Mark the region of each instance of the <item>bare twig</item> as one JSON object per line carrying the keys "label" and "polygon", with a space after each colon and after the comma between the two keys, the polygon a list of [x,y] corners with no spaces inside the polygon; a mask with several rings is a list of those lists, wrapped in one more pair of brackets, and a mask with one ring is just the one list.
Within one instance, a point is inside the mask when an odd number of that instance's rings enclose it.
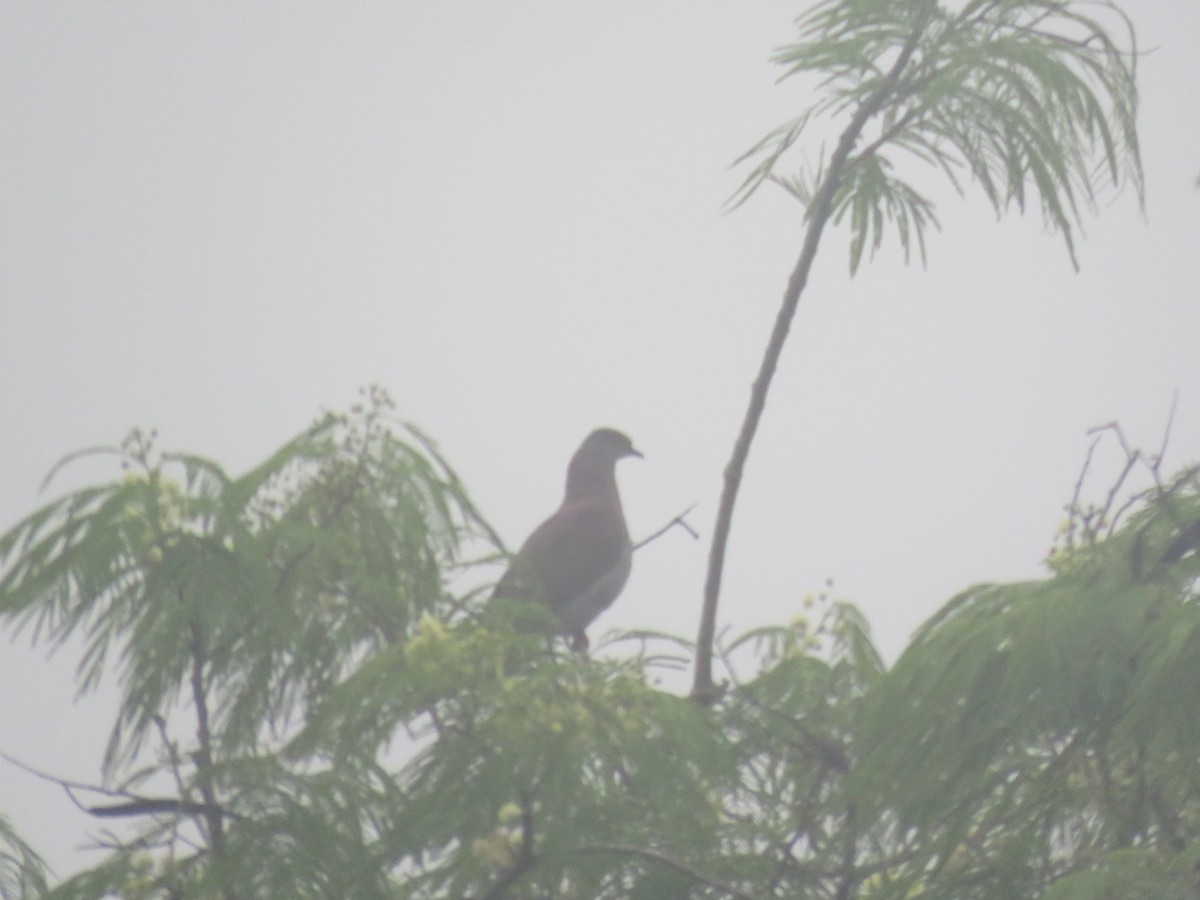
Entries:
{"label": "bare twig", "polygon": [[89,812],[89,808],[77,799],[75,792],[89,792],[109,797],[125,799],[132,799],[132,795],[127,792],[114,790],[71,780],[52,775],[36,768],[4,752],[0,752],[0,757],[17,767],[38,778],[55,784],[62,788],[73,804],[83,812]]}
{"label": "bare twig", "polygon": [[[1200,522],[1183,516],[1173,500],[1174,496],[1193,482],[1200,467],[1191,467],[1165,482],[1161,471],[1168,448],[1178,401],[1177,391],[1172,398],[1172,403],[1157,451],[1149,454],[1130,443],[1119,423],[1114,421],[1093,427],[1087,433],[1093,436],[1068,509],[1069,516],[1065,544],[1066,550],[1077,548],[1076,535],[1080,536],[1080,543],[1089,546],[1113,536],[1129,511],[1141,503],[1152,502],[1175,527],[1176,533],[1166,548],[1150,560],[1146,560],[1148,524],[1144,524],[1133,537],[1130,553],[1130,564],[1135,581],[1142,582],[1161,567],[1175,564],[1191,551],[1200,551]],[[1102,504],[1085,504],[1081,498],[1096,447],[1106,434],[1112,435],[1126,458],[1121,472],[1109,487]],[[1139,464],[1154,483],[1145,490],[1133,490],[1120,499],[1130,475]]]}
{"label": "bare twig", "polygon": [[694,503],[652,534],[633,545],[633,549],[637,550],[660,537],[673,527],[679,527],[685,530],[694,539],[698,540],[701,535],[686,522],[685,517],[698,505]]}
{"label": "bare twig", "polygon": [[1083,530],[1082,537],[1086,543],[1093,544],[1099,539],[1102,530],[1107,523],[1111,534],[1121,513],[1131,505],[1128,500],[1117,511],[1117,515],[1113,516],[1113,506],[1124,483],[1137,463],[1144,460],[1140,451],[1129,444],[1119,423],[1113,421],[1089,429],[1087,435],[1096,436],[1089,450],[1084,469],[1077,484],[1077,493],[1091,459],[1092,450],[1105,432],[1112,432],[1125,456],[1125,465],[1116,480],[1110,486],[1103,504],[1098,508],[1093,507],[1081,508],[1077,500],[1073,500],[1071,512],[1073,518],[1078,518]]}
{"label": "bare twig", "polygon": [[[174,813],[178,815],[203,816],[213,814],[230,818],[239,818],[236,814],[218,807],[214,808],[180,798],[164,798],[148,797],[123,790],[115,790],[96,785],[79,782],[46,773],[1,751],[0,758],[38,778],[59,785],[78,809],[98,818],[111,818],[150,814]],[[80,801],[77,793],[90,793],[121,800],[119,804],[89,805]]]}
{"label": "bare twig", "polygon": [[182,762],[179,756],[177,746],[169,737],[166,720],[160,715],[154,715],[153,721],[159,734],[160,738],[167,753],[173,778],[180,797],[186,797],[188,793],[182,775]]}
{"label": "bare twig", "polygon": [[717,891],[719,896],[733,897],[737,900],[754,900],[753,896],[702,872],[690,865],[659,851],[645,847],[611,843],[587,843],[577,847],[576,852],[592,854],[612,854],[629,856],[663,865],[689,877],[695,881]]}
{"label": "bare twig", "polygon": [[1096,448],[1102,439],[1101,435],[1096,435],[1090,443],[1074,487],[1071,502],[1067,508],[1068,516],[1066,539],[1067,549],[1074,549],[1074,541],[1075,529],[1077,525],[1083,488],[1091,465]]}
{"label": "bare twig", "polygon": [[[1093,436],[1068,509],[1071,520],[1068,526],[1067,545],[1069,549],[1075,547],[1075,530],[1080,529],[1083,542],[1090,544],[1097,542],[1102,533],[1111,538],[1128,510],[1145,497],[1145,492],[1135,492],[1117,504],[1118,499],[1132,471],[1140,464],[1153,480],[1155,496],[1165,501],[1172,491],[1163,482],[1161,468],[1168,446],[1178,399],[1176,391],[1158,451],[1153,454],[1147,454],[1130,443],[1118,421],[1109,422],[1089,429],[1087,434]],[[1093,452],[1105,433],[1112,433],[1126,459],[1122,470],[1107,491],[1104,502],[1098,507],[1083,505],[1081,501],[1082,488],[1092,462]]]}
{"label": "bare twig", "polygon": [[1168,415],[1161,443],[1158,452],[1151,459],[1151,468],[1156,473],[1160,472],[1160,467],[1167,450],[1179,399],[1178,388],[1173,392],[1171,405]]}
{"label": "bare twig", "polygon": [[[179,798],[191,801],[190,791],[186,787],[182,771],[183,765],[176,742],[172,741],[167,730],[167,722],[163,716],[156,714],[153,720],[167,755]],[[172,824],[170,836],[167,840],[167,849],[171,859],[174,860],[176,842],[181,839],[180,828],[180,822],[177,817]]]}
{"label": "bare twig", "polygon": [[1109,525],[1109,534],[1115,529],[1119,516],[1128,506],[1128,503],[1117,509],[1116,514],[1113,513],[1113,508],[1117,495],[1133,468],[1139,461],[1143,461],[1140,452],[1135,450],[1127,459],[1125,466],[1115,482],[1111,487],[1107,495],[1099,518],[1096,523],[1097,532],[1107,521]]}

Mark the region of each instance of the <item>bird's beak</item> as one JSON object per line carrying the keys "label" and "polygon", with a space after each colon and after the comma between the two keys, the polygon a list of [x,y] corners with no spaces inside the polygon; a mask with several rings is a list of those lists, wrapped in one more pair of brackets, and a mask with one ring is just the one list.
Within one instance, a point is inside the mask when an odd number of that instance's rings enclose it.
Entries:
{"label": "bird's beak", "polygon": [[631,447],[627,455],[641,459],[644,459],[644,454],[635,448]]}

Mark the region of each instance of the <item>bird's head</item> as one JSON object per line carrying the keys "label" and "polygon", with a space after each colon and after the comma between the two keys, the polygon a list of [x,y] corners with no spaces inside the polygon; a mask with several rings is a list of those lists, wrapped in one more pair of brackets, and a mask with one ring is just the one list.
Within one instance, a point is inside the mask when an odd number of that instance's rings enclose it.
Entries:
{"label": "bird's head", "polygon": [[632,456],[640,458],[644,455],[634,447],[630,438],[623,433],[611,428],[599,428],[590,433],[584,441],[577,452],[576,456],[587,455],[595,459],[610,461],[613,465],[621,458]]}
{"label": "bird's head", "polygon": [[600,428],[589,433],[572,458],[568,469],[567,488],[568,497],[595,490],[599,486],[615,485],[615,465],[621,458],[632,457],[642,458],[643,454],[634,447],[630,438],[623,433],[611,428]]}

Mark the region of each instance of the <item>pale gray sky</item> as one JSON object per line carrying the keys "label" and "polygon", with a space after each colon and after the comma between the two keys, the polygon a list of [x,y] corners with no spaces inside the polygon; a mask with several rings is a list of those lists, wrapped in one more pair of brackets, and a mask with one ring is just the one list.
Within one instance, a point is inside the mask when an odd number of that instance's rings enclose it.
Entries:
{"label": "pale gray sky", "polygon": [[[695,500],[702,543],[675,532],[639,553],[626,593],[592,628],[651,627],[694,637],[707,544],[723,469],[800,236],[800,207],[769,190],[732,216],[718,210],[741,177],[727,164],[806,101],[798,85],[775,86],[767,52],[791,38],[798,2],[658,3],[88,4],[8,0],[0,10],[0,374],[8,460],[0,479],[0,529],[42,503],[36,487],[59,456],[86,445],[117,442],[132,425],[158,426],[163,446],[209,454],[237,472],[258,461],[326,407],[347,407],[361,384],[380,381],[455,463],[482,510],[513,545],[558,503],[566,459],[588,429],[606,423],[631,433],[647,459],[622,464],[621,483],[633,531],[645,535]],[[894,245],[851,282],[843,230],[828,234],[775,385],[737,510],[721,619],[734,629],[788,620],[827,577],[865,611],[889,657],[948,596],[975,581],[1034,577],[1070,494],[1091,426],[1118,418],[1136,442],[1157,443],[1175,390],[1180,396],[1170,461],[1200,458],[1200,195],[1192,187],[1200,166],[1200,5],[1191,0],[1130,0],[1140,39],[1147,216],[1128,195],[1105,207],[1080,244],[1081,274],[1035,216],[996,222],[981,197],[945,198],[927,269],[904,267]],[[67,776],[94,779],[112,699],[105,695],[71,705],[73,660],[0,644],[0,749]],[[0,762],[0,809],[63,870],[76,866],[86,823],[57,791]],[[86,464],[60,486],[112,473]]]}

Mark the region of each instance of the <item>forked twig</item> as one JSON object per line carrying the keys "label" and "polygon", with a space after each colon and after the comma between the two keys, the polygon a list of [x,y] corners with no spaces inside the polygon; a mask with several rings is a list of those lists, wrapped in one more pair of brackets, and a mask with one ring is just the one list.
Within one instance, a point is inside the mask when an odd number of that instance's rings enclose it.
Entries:
{"label": "forked twig", "polygon": [[672,528],[677,526],[683,529],[694,539],[699,540],[700,534],[686,522],[685,517],[698,505],[694,503],[650,535],[633,545],[633,550],[637,550],[660,537]]}

